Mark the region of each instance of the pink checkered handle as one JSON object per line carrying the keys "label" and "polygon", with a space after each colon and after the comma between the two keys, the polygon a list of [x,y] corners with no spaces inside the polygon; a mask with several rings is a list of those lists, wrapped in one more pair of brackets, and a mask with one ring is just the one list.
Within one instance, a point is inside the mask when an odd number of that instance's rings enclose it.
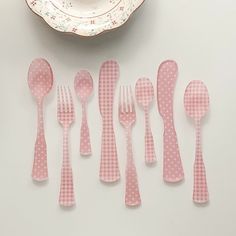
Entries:
{"label": "pink checkered handle", "polygon": [[194,184],[193,197],[193,201],[197,203],[204,203],[208,202],[209,198],[207,183],[206,176],[205,168],[202,156],[201,145],[201,140],[200,135],[201,137],[200,126],[200,121],[196,121],[196,151],[195,155],[194,172]]}
{"label": "pink checkered handle", "polygon": [[82,120],[80,136],[80,154],[83,155],[88,156],[86,155],[91,155],[91,147],[90,136],[89,129],[87,121],[86,106],[86,105],[84,102],[82,105]]}
{"label": "pink checkered handle", "polygon": [[173,182],[178,182],[184,179],[184,173],[182,163],[180,156],[179,149],[176,132],[174,126],[173,122],[169,122],[171,123],[165,123],[164,132],[164,158],[163,173],[163,177],[166,182],[170,182],[175,183]]}
{"label": "pink checkered handle", "polygon": [[47,180],[48,176],[47,159],[47,150],[44,132],[43,117],[43,104],[41,100],[39,103],[38,101],[38,127],[37,136],[35,144],[34,161],[32,171],[32,178],[37,181],[43,181]]}
{"label": "pink checkered handle", "polygon": [[149,115],[147,109],[145,112],[145,127],[146,125],[145,132],[145,162],[148,164],[152,164],[156,162],[156,157],[153,138],[152,132],[150,126]]}
{"label": "pink checkered handle", "polygon": [[135,165],[133,157],[132,147],[131,134],[131,130],[129,129],[127,129],[127,156],[126,175],[126,185],[125,202],[127,206],[139,206],[141,203],[140,193],[139,190],[137,174]]}
{"label": "pink checkered handle", "polygon": [[68,128],[66,127],[64,127],[63,138],[63,160],[61,174],[61,182],[59,200],[59,204],[64,207],[70,207],[74,205],[75,203],[74,192],[73,181],[73,177],[72,170],[69,157],[68,142]]}
{"label": "pink checkered handle", "polygon": [[105,182],[114,182],[119,180],[120,178],[120,174],[117,155],[116,143],[115,136],[113,128],[112,120],[104,120],[103,123],[102,143],[101,152],[100,173],[100,180],[104,181]]}

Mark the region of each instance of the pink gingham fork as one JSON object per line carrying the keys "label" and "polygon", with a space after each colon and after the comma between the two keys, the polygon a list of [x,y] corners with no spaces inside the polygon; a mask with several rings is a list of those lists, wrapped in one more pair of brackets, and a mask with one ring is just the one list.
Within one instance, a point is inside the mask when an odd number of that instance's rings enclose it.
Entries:
{"label": "pink gingham fork", "polygon": [[69,207],[74,205],[75,204],[73,184],[73,177],[71,165],[69,157],[68,140],[68,132],[71,125],[74,121],[75,117],[74,112],[74,106],[73,104],[71,92],[69,87],[68,86],[67,90],[65,86],[58,86],[58,107],[57,114],[59,123],[62,125],[63,129],[63,160],[61,172],[61,182],[59,200],[59,204],[62,206]]}
{"label": "pink gingham fork", "polygon": [[126,185],[125,200],[125,204],[128,206],[137,206],[141,204],[141,200],[139,190],[137,174],[135,165],[133,157],[132,147],[131,134],[132,127],[134,124],[136,120],[136,114],[135,110],[133,97],[132,94],[131,87],[123,86],[124,87],[120,87],[119,102],[119,120],[122,126],[125,128],[127,141],[127,152],[126,175]]}

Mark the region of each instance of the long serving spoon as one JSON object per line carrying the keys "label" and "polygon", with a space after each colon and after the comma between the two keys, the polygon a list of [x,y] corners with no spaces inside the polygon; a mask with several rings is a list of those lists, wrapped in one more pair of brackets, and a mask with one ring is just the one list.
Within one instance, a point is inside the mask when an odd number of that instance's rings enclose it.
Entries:
{"label": "long serving spoon", "polygon": [[78,72],[75,78],[74,83],[75,91],[79,98],[81,102],[82,106],[82,120],[80,138],[80,154],[86,156],[87,156],[91,155],[92,151],[91,150],[91,145],[90,138],[89,129],[87,121],[87,116],[86,107],[88,99],[91,95],[93,91],[93,81],[91,76],[89,72],[85,70],[80,70],[82,71]]}
{"label": "long serving spoon", "polygon": [[194,119],[196,128],[196,150],[195,154],[194,173],[194,184],[193,197],[193,201],[197,203],[204,203],[208,202],[209,198],[207,183],[206,178],[205,168],[202,156],[201,143],[201,130],[200,124],[201,120],[205,115],[209,107],[209,98],[208,91],[206,87],[202,81],[195,80],[190,82],[186,89],[184,97],[184,104],[186,112],[188,116]]}
{"label": "long serving spoon", "polygon": [[151,82],[148,78],[140,78],[136,83],[135,89],[136,99],[138,103],[143,109],[145,113],[145,161],[147,164],[151,164],[156,162],[156,158],[154,144],[152,132],[150,127],[149,114],[149,110],[150,106],[153,101],[154,97],[154,90],[153,86]]}
{"label": "long serving spoon", "polygon": [[49,93],[52,88],[53,84],[53,73],[51,68],[48,62],[44,59],[38,58],[33,61],[30,66],[28,74],[28,84],[32,94],[36,99],[38,111],[38,122],[37,137],[35,145],[34,161],[33,165],[32,174],[32,178],[37,181],[43,181],[48,178],[47,157],[47,150],[44,132],[43,109],[43,101],[45,96]]}

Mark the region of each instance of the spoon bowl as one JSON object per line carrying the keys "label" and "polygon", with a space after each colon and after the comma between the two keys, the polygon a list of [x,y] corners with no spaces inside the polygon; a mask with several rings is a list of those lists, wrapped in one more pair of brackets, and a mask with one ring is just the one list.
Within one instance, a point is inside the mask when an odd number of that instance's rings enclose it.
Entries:
{"label": "spoon bowl", "polygon": [[140,78],[136,83],[135,91],[136,95],[137,103],[138,101],[139,105],[143,107],[143,109],[147,109],[153,100],[154,98],[154,90],[153,86],[151,82],[148,78]]}
{"label": "spoon bowl", "polygon": [[85,102],[89,97],[92,94],[93,90],[93,80],[89,72],[85,70],[80,70],[82,71],[78,72],[75,78],[74,87],[75,85],[75,90],[78,96],[82,102]]}
{"label": "spoon bowl", "polygon": [[52,88],[53,84],[53,73],[49,63],[44,59],[40,58],[38,58],[33,61],[30,66],[28,74],[28,84],[32,94],[37,100],[41,100],[49,93]]}
{"label": "spoon bowl", "polygon": [[188,115],[190,117],[196,120],[200,120],[201,118],[205,116],[206,112],[208,111],[209,105],[209,98],[208,91],[206,87],[202,81],[195,80],[191,82],[190,82],[186,89],[184,97],[184,104],[186,112]]}

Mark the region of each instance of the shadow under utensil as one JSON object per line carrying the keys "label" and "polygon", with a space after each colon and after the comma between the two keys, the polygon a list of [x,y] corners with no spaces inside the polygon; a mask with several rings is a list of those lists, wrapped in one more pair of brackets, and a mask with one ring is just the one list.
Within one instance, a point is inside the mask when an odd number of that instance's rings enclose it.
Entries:
{"label": "shadow under utensil", "polygon": [[120,179],[114,182],[106,182],[100,179],[100,183],[101,183],[105,186],[116,186],[120,183]]}
{"label": "shadow under utensil", "polygon": [[168,186],[178,187],[179,186],[183,184],[184,184],[185,180],[184,178],[183,180],[181,180],[177,182],[170,182],[164,181],[164,183]]}
{"label": "shadow under utensil", "polygon": [[153,168],[157,166],[157,161],[156,161],[152,163],[149,163],[145,162],[145,165],[150,168]]}
{"label": "shadow under utensil", "polygon": [[60,206],[62,205],[59,206],[61,210],[68,212],[73,211],[76,209],[76,205],[70,206]]}
{"label": "shadow under utensil", "polygon": [[134,210],[140,209],[142,205],[141,203],[140,205],[128,206],[130,205],[125,205],[127,209]]}
{"label": "shadow under utensil", "polygon": [[32,179],[34,185],[39,186],[44,186],[48,185],[49,180],[47,179],[43,181],[39,181]]}
{"label": "shadow under utensil", "polygon": [[205,203],[198,203],[194,202],[194,205],[199,208],[203,208],[209,206],[210,205],[210,201],[209,201]]}

